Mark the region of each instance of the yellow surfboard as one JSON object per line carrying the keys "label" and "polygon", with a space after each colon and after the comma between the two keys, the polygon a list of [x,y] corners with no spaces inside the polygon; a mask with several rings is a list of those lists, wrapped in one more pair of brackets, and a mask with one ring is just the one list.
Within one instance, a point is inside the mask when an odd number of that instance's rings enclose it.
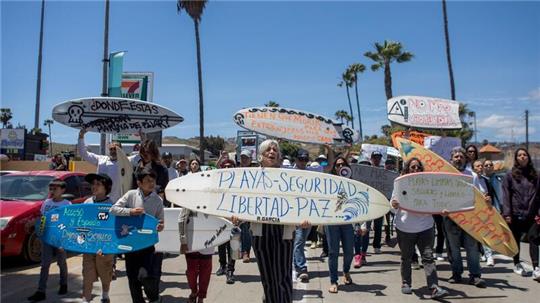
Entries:
{"label": "yellow surfboard", "polygon": [[[494,250],[504,255],[512,257],[517,254],[518,250],[517,244],[507,224],[497,210],[487,204],[483,198],[483,194],[477,189],[475,189],[475,208],[473,211],[452,213],[448,216],[470,235],[478,241]],[[424,171],[430,172],[442,172],[461,173],[441,157],[420,145],[403,138],[396,138],[397,146],[404,161],[406,161],[414,157],[419,159],[422,163],[424,167]]]}

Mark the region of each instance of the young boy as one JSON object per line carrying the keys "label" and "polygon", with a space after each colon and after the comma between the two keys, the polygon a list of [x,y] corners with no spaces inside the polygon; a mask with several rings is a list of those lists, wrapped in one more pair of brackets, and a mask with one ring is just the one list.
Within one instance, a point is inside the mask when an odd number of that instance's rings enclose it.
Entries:
{"label": "young boy", "polygon": [[[34,302],[41,301],[46,299],[46,291],[50,265],[54,254],[56,254],[58,264],[60,271],[60,287],[58,293],[59,295],[63,295],[67,293],[67,278],[68,276],[66,259],[67,257],[66,252],[61,248],[57,248],[42,242],[41,251],[41,266],[40,277],[37,291],[32,296],[28,297],[28,300]],[[42,215],[51,210],[59,207],[72,204],[61,196],[65,193],[66,188],[66,184],[63,180],[55,179],[49,184],[49,198],[44,201],[41,207],[41,213]]]}
{"label": "young boy", "polygon": [[[83,254],[83,267],[82,271],[83,275],[83,290],[82,303],[89,303],[92,299],[92,291],[94,280],[95,282],[99,276],[102,286],[102,303],[110,303],[109,292],[113,274],[113,259],[114,255],[103,255],[100,250],[94,254]],[[83,203],[100,203],[113,204],[108,195],[110,194],[112,186],[112,179],[106,174],[92,174],[85,176],[85,181],[91,184],[91,187],[93,196]]]}
{"label": "young boy", "polygon": [[[141,250],[125,254],[125,262],[131,296],[134,303],[145,303],[142,292],[142,285],[147,297],[150,302],[160,302],[159,286],[161,271],[161,255],[155,253],[155,247],[152,246]],[[156,179],[156,173],[147,166],[138,172],[136,177],[138,188],[134,190],[130,190],[111,207],[110,213],[119,216],[137,216],[145,213],[156,217],[159,221],[157,228],[158,231],[162,231],[164,226],[163,223],[164,217],[163,202],[159,195],[155,193]]]}

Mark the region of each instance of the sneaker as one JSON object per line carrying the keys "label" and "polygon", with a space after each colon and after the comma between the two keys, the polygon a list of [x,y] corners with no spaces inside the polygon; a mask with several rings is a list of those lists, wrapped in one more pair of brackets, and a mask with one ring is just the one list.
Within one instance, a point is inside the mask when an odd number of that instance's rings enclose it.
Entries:
{"label": "sneaker", "polygon": [[486,262],[487,260],[488,259],[484,256],[481,256],[480,259],[481,262]]}
{"label": "sneaker", "polygon": [[302,271],[298,276],[298,280],[299,280],[303,283],[308,283],[309,281],[309,276],[307,271]]}
{"label": "sneaker", "polygon": [[233,273],[229,271],[226,274],[226,283],[229,284],[233,284],[235,283],[235,279]]}
{"label": "sneaker", "polygon": [[220,268],[216,271],[216,275],[219,276],[225,275],[226,273],[226,268],[222,266],[220,266]]}
{"label": "sneaker", "polygon": [[35,302],[42,301],[46,299],[46,295],[45,293],[40,291],[36,291],[33,295],[27,298],[30,301]]}
{"label": "sneaker", "polygon": [[374,248],[374,253],[376,254],[380,254],[381,252],[381,248]]}
{"label": "sneaker", "polygon": [[495,263],[493,257],[488,257],[487,260],[486,265],[492,267],[496,264]]}
{"label": "sneaker", "polygon": [[485,280],[484,280],[479,277],[471,277],[468,284],[473,285],[479,288],[485,288],[486,286]]}
{"label": "sneaker", "polygon": [[444,261],[444,257],[443,257],[442,253],[436,253],[435,256],[436,260],[439,261]]}
{"label": "sneaker", "polygon": [[68,290],[67,288],[67,284],[63,284],[65,285],[60,285],[58,293],[59,295],[63,295],[67,294]]}
{"label": "sneaker", "polygon": [[313,242],[311,242],[310,248],[312,249],[316,249],[317,248],[317,244],[314,240]]}
{"label": "sneaker", "polygon": [[432,288],[433,290],[431,295],[431,299],[439,299],[443,297],[448,295],[450,293],[446,290],[441,288],[442,287],[436,286]]}
{"label": "sneaker", "polygon": [[421,269],[420,268],[420,264],[417,262],[412,262],[412,269],[417,270]]}
{"label": "sneaker", "polygon": [[455,275],[453,275],[449,278],[448,282],[452,284],[462,283],[462,277],[459,275],[453,274]]}
{"label": "sneaker", "polygon": [[362,253],[361,265],[363,266],[368,264],[367,263],[366,253]]}
{"label": "sneaker", "polygon": [[320,256],[320,258],[324,258],[328,257],[328,253],[327,253],[323,251]]}
{"label": "sneaker", "polygon": [[525,275],[526,277],[527,273],[526,271],[520,263],[516,264],[515,263],[513,271],[517,274],[524,277]]}
{"label": "sneaker", "polygon": [[536,281],[540,282],[540,267],[536,267],[533,272],[532,275],[533,279]]}
{"label": "sneaker", "polygon": [[362,265],[362,256],[359,254],[358,254],[354,256],[354,268],[360,268]]}
{"label": "sneaker", "polygon": [[412,290],[411,286],[405,283],[404,283],[401,288],[402,295],[403,294],[412,294]]}

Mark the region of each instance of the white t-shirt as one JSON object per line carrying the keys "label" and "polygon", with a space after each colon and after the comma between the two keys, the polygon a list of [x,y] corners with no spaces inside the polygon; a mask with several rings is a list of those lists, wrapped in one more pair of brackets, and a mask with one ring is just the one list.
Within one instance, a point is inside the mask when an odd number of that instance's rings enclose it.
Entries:
{"label": "white t-shirt", "polygon": [[170,181],[178,177],[179,177],[178,172],[176,169],[171,166],[167,168],[169,180]]}
{"label": "white t-shirt", "polygon": [[[407,211],[400,208],[397,209],[391,208],[391,212],[395,213],[395,221],[394,219],[396,229],[408,233],[418,233],[426,230],[432,228],[434,223],[433,216],[430,214],[424,214]],[[396,199],[397,194],[393,191],[390,201],[395,200],[400,201]]]}
{"label": "white t-shirt", "polygon": [[53,201],[50,197],[43,202],[43,203],[40,210],[41,212],[41,214],[45,214],[47,212],[51,210],[62,206],[71,205],[71,202],[68,200],[64,200],[57,202]]}

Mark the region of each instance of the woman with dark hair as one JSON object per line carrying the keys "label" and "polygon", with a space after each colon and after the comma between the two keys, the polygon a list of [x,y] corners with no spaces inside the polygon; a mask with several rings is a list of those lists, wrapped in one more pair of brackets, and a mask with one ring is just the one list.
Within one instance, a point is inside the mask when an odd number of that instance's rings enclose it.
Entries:
{"label": "woman with dark hair", "polygon": [[[328,244],[329,251],[328,258],[328,263],[330,274],[331,287],[327,290],[331,293],[338,293],[338,260],[340,243],[341,241],[343,252],[343,283],[347,285],[352,284],[352,280],[349,272],[353,258],[354,240],[354,229],[352,224],[347,224],[343,225],[331,225],[325,226],[325,232]],[[338,156],[333,164],[331,172],[334,175],[339,175],[340,170],[346,167],[350,168],[350,165],[344,157]]]}
{"label": "woman with dark hair", "polygon": [[189,165],[188,167],[189,173],[194,173],[202,171],[201,169],[200,160],[196,158],[189,160]]}
{"label": "woman with dark hair", "polygon": [[477,159],[478,161],[479,155],[478,149],[475,145],[471,144],[466,147],[466,157],[467,159],[466,170],[468,170],[474,173],[473,164]]}
{"label": "woman with dark hair", "polygon": [[[404,210],[398,207],[400,204],[396,197],[397,193],[393,192],[391,200],[391,205],[395,214],[395,220],[398,242],[401,253],[401,275],[402,283],[401,290],[403,294],[412,294],[411,265],[412,258],[415,253],[415,246],[419,247],[421,255],[428,287],[432,290],[431,299],[437,299],[449,294],[447,291],[438,286],[438,280],[435,263],[433,255],[434,233],[433,227],[434,223],[432,215],[416,213]],[[419,159],[412,158],[404,164],[404,168],[402,174],[417,173],[424,171],[423,165]]]}
{"label": "woman with dark hair", "polygon": [[[153,140],[147,139],[141,143],[139,151],[140,159],[134,168],[133,172],[135,176],[147,166],[154,171],[157,177],[156,180],[156,193],[161,196],[163,200],[164,206],[169,207],[170,203],[165,199],[164,192],[169,180],[167,168],[161,164],[159,150],[157,144]],[[135,189],[137,188],[136,179],[137,178],[133,178],[133,182],[132,188]]]}
{"label": "woman with dark hair", "polygon": [[[538,201],[540,197],[540,178],[532,163],[530,155],[526,149],[522,148],[518,148],[514,155],[514,165],[511,172],[507,173],[502,186],[503,190],[503,216],[508,224],[519,247],[519,242],[523,233],[527,234],[534,224],[540,224],[540,210]],[[539,253],[538,245],[529,244],[529,251],[534,271],[532,278],[540,282]],[[514,257],[514,272],[519,275],[526,277],[527,273],[520,262],[520,251]]]}

